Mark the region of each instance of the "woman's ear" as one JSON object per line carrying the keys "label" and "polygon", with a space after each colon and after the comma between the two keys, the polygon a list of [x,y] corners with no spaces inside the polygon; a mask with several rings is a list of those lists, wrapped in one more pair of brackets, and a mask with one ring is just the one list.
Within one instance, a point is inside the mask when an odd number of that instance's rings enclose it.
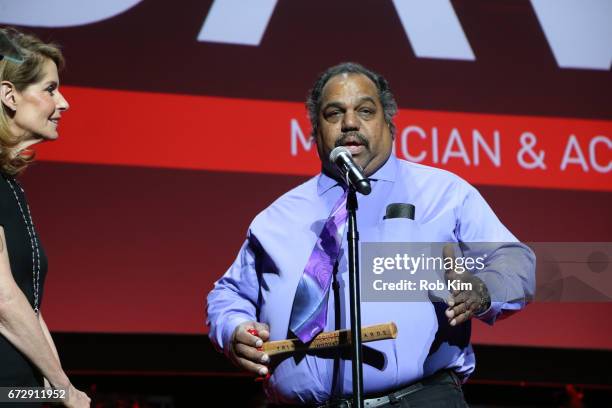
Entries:
{"label": "woman's ear", "polygon": [[15,112],[17,108],[16,91],[14,84],[8,81],[2,81],[0,84],[0,99],[3,105]]}

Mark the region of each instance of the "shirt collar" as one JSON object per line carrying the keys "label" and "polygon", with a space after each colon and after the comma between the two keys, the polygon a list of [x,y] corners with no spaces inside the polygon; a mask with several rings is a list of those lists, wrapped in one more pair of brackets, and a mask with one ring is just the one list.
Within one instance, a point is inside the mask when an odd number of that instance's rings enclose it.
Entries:
{"label": "shirt collar", "polygon": [[[394,153],[391,153],[389,158],[382,167],[377,170],[373,175],[369,177],[370,180],[394,182],[396,178],[398,160]],[[317,182],[317,190],[319,195],[322,195],[334,187],[341,184],[337,180],[330,177],[324,173],[320,173]]]}

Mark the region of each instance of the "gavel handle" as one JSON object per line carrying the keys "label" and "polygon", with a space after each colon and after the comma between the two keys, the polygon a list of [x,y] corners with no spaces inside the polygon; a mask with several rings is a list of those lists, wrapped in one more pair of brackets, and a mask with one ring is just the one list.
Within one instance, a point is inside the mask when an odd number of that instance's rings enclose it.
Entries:
{"label": "gavel handle", "polygon": [[[345,347],[351,344],[351,333],[349,329],[341,330],[327,332],[323,332],[318,335],[310,342],[306,344],[302,343],[299,339],[291,339],[265,342],[260,350],[271,356],[287,353],[301,352],[329,348]],[[393,339],[397,337],[397,326],[392,322],[362,327],[361,331],[362,343],[380,340],[389,339]]]}

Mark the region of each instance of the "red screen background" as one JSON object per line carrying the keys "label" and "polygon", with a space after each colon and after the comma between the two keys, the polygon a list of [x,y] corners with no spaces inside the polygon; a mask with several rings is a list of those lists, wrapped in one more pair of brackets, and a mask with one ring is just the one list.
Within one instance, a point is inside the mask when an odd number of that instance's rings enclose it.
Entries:
{"label": "red screen background", "polygon": [[[612,173],[595,171],[589,147],[597,137],[612,137],[612,76],[610,71],[559,68],[529,2],[452,1],[454,8],[477,58],[473,62],[416,57],[390,2],[312,1],[279,1],[259,47],[197,42],[197,33],[211,6],[211,1],[187,1],[169,7],[165,1],[148,1],[110,19],[87,25],[58,28],[23,28],[62,45],[69,65],[62,75],[62,90],[72,106],[60,123],[60,141],[37,147],[38,162],[25,172],[24,181],[37,225],[50,260],[42,312],[52,330],[70,332],[155,333],[205,333],[205,295],[235,257],[252,218],[281,194],[318,172],[318,158],[307,140],[310,129],[302,102],[317,73],[339,62],[353,59],[380,72],[389,80],[400,107],[396,152],[400,157],[426,155],[423,163],[450,169],[477,186],[501,220],[522,241],[612,242]],[[492,328],[479,323],[474,325],[473,342],[485,344],[612,349],[612,330],[605,323],[612,312],[612,303],[536,303]],[[533,134],[546,154],[546,168],[527,169],[518,162],[522,134]],[[586,159],[587,170],[579,163],[561,164],[573,136]],[[476,161],[475,130],[491,149],[499,136],[499,166],[481,147]],[[605,164],[612,159],[611,149],[598,142],[592,148],[596,163]],[[443,164],[444,149],[458,153]],[[338,29],[340,15],[353,29]],[[439,156],[434,160],[434,132]]]}

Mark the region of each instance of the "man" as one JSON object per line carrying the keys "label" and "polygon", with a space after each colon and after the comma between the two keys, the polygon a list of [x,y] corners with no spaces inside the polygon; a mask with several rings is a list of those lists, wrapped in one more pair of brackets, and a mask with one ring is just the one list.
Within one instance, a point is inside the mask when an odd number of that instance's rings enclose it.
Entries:
{"label": "man", "polygon": [[[381,76],[357,64],[345,63],[329,68],[317,81],[306,101],[323,172],[282,196],[255,218],[236,260],[208,296],[208,319],[211,340],[239,367],[261,376],[270,375],[263,385],[272,403],[314,406],[345,406],[342,399],[351,399],[351,354],[333,350],[289,356],[274,361],[257,349],[263,342],[297,336],[307,342],[311,338],[294,321],[305,279],[312,269],[312,260],[318,251],[324,251],[333,270],[333,284],[324,285],[317,311],[323,314],[323,327],[308,334],[350,327],[346,238],[339,239],[336,253],[324,250],[325,244],[334,243],[334,233],[342,237],[345,217],[336,222],[346,199],[342,178],[329,160],[329,154],[334,147],[345,146],[372,183],[372,193],[366,196],[359,195],[358,225],[362,242],[414,239],[405,234],[417,223],[421,241],[452,242],[497,242],[506,244],[487,244],[489,255],[484,269],[475,274],[448,272],[454,276],[474,284],[472,289],[453,293],[442,308],[429,302],[362,302],[362,326],[394,320],[398,327],[398,338],[364,344],[364,390],[366,397],[384,397],[379,401],[413,407],[427,406],[466,407],[460,385],[474,369],[475,361],[469,341],[470,319],[475,316],[492,324],[504,311],[521,309],[534,292],[534,256],[500,222],[477,191],[463,180],[448,172],[399,160],[392,153],[395,128],[392,120],[397,107],[386,80]],[[416,207],[416,219],[382,219],[389,203],[410,203]]]}

